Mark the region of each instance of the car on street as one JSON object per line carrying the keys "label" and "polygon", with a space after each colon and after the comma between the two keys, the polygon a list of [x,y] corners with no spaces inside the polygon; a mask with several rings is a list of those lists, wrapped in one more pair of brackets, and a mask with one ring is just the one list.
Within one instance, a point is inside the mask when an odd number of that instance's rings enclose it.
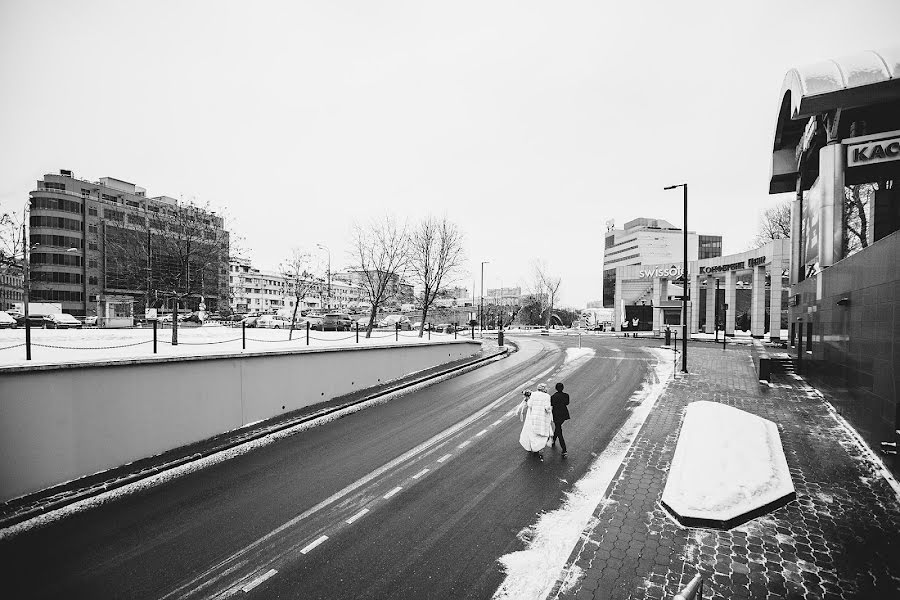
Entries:
{"label": "car on street", "polygon": [[16,320],[10,315],[6,312],[0,310],[0,328],[15,328],[17,325]]}
{"label": "car on street", "polygon": [[353,325],[353,322],[349,315],[342,313],[327,313],[322,318],[320,322],[311,326],[315,329],[323,331],[329,330],[338,331],[350,331]]}
{"label": "car on street", "polygon": [[289,329],[291,326],[291,321],[289,318],[279,315],[268,314],[259,316],[255,321],[255,327],[259,328],[280,329]]}
{"label": "car on street", "polygon": [[409,318],[403,315],[388,315],[381,320],[378,324],[378,327],[396,329],[399,323],[399,330],[409,331],[412,327]]}
{"label": "car on street", "polygon": [[437,325],[433,327],[432,331],[442,333],[450,334],[455,332],[456,328],[454,324],[448,323],[443,323]]}
{"label": "car on street", "polygon": [[49,315],[46,325],[47,329],[59,329],[82,328],[84,324],[72,315],[67,313],[58,313]]}
{"label": "car on street", "polygon": [[87,316],[82,319],[83,326],[97,326],[98,322],[98,318],[95,314],[90,316]]}
{"label": "car on street", "polygon": [[316,313],[308,313],[304,315],[305,320],[310,324],[310,329],[318,329],[323,319],[323,315]]}

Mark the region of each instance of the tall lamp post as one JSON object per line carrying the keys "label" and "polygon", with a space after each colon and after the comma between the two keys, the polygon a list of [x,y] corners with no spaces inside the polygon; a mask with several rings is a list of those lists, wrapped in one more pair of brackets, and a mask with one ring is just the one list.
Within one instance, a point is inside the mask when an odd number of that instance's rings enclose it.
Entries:
{"label": "tall lamp post", "polygon": [[330,303],[331,305],[331,256],[330,249],[326,246],[322,244],[317,244],[318,248],[326,250],[328,256],[327,279],[327,308],[331,308]]}
{"label": "tall lamp post", "polygon": [[481,273],[480,296],[480,303],[479,315],[481,334],[483,338],[484,320],[483,310],[484,296],[484,289],[483,285],[484,279],[484,265],[489,263],[489,261],[481,261]]}
{"label": "tall lamp post", "polygon": [[683,279],[682,302],[682,323],[683,327],[682,346],[682,372],[687,373],[687,344],[688,330],[686,322],[687,320],[687,301],[689,296],[688,275],[688,223],[687,219],[688,195],[688,183],[683,183],[664,187],[664,190],[668,190],[675,189],[679,187],[683,187],[684,211],[683,240]]}

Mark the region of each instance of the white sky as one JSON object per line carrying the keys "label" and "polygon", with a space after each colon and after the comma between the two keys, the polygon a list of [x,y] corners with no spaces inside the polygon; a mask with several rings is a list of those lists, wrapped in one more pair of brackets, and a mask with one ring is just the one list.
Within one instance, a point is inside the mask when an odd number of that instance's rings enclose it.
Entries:
{"label": "white sky", "polygon": [[782,78],[789,67],[897,43],[900,1],[833,0],[725,2],[259,2],[111,2],[7,0],[0,4],[0,210],[20,210],[38,177],[65,167],[86,180],[112,176],[146,187],[149,194],[191,198],[227,209],[230,229],[244,237],[255,265],[272,269],[295,247],[330,246],[335,269],[348,262],[351,222],[389,213],[415,220],[429,213],[448,216],[465,230],[470,267],[464,283],[470,290],[485,259],[485,287],[530,283],[531,260],[542,257],[562,280],[562,302],[576,307],[600,296],[603,223],[647,216],[682,224],[681,191],[663,192],[662,186],[687,181],[690,187],[689,229],[723,236],[726,254],[746,250],[762,210],[777,200],[767,195],[773,129]]}

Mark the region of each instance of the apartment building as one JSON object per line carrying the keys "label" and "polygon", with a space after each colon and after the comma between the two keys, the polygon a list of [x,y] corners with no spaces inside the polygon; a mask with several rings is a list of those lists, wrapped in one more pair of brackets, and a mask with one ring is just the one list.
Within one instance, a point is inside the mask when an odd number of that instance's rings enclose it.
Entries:
{"label": "apartment building", "polygon": [[214,212],[165,196],[148,197],[145,188],[110,176],[94,181],[76,178],[71,171],[62,170],[57,174],[44,175],[30,195],[29,237],[30,259],[30,301],[59,302],[65,312],[80,316],[97,314],[98,305],[104,297],[114,298],[131,297],[136,306],[168,309],[177,298],[183,310],[195,310],[202,304],[210,311],[218,310],[220,301],[227,303],[229,232],[224,229],[224,220]]}

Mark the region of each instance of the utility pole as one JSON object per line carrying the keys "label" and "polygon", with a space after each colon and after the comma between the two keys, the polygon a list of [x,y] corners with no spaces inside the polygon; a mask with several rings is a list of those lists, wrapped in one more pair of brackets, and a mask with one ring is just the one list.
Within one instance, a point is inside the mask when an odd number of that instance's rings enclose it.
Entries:
{"label": "utility pole", "polygon": [[480,302],[479,317],[481,333],[483,338],[484,320],[483,310],[484,298],[484,289],[483,285],[484,277],[484,265],[489,263],[489,261],[481,261],[481,273],[480,296]]}
{"label": "utility pole", "polygon": [[682,372],[687,373],[687,341],[688,333],[686,324],[687,310],[687,303],[689,296],[688,275],[688,209],[688,183],[674,185],[665,187],[664,190],[668,190],[683,187],[684,211],[683,240],[683,280],[682,303],[682,324],[683,328],[682,345]]}
{"label": "utility pole", "polygon": [[23,309],[25,321],[26,353],[26,360],[31,360],[31,343],[29,313],[30,289],[30,280],[28,246],[28,240],[26,234],[26,224],[24,212],[23,213],[22,234],[23,256]]}

